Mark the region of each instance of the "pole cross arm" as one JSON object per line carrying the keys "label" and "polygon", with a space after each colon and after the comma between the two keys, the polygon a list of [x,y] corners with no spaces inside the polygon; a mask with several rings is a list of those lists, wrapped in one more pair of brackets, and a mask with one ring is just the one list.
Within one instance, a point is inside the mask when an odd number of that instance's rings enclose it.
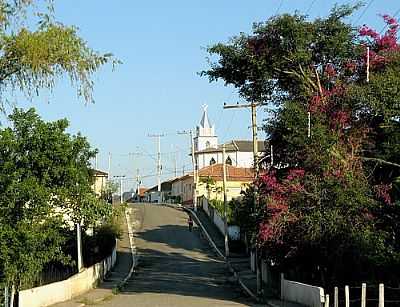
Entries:
{"label": "pole cross arm", "polygon": [[230,104],[230,105],[226,103],[225,102],[223,108],[226,109],[247,108],[250,108],[254,106],[258,107],[259,106],[265,106],[268,104],[266,103],[258,103],[242,104],[236,103],[238,104]]}

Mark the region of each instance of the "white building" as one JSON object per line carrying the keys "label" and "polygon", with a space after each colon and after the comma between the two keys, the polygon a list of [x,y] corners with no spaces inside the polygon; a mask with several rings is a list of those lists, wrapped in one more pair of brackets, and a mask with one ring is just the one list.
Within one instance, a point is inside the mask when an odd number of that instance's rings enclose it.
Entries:
{"label": "white building", "polygon": [[[210,123],[207,112],[207,108],[205,105],[202,117],[199,125],[196,130],[196,135],[194,139],[195,153],[195,157],[198,168],[199,169],[215,164],[219,164],[222,163],[222,145],[218,145],[218,138],[215,132],[215,126]],[[236,167],[249,168],[253,168],[253,142],[249,140],[233,140],[225,143],[226,153],[226,164],[228,164]],[[265,151],[265,146],[264,141],[258,141],[258,147],[260,154]]]}

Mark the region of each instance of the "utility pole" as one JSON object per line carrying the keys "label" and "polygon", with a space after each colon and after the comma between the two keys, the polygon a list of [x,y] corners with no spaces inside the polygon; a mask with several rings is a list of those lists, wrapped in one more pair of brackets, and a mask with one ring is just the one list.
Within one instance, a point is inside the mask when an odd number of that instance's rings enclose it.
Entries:
{"label": "utility pole", "polygon": [[98,153],[96,153],[95,158],[95,170],[98,170]]}
{"label": "utility pole", "polygon": [[155,138],[157,138],[157,181],[158,191],[160,194],[161,190],[161,174],[162,170],[161,159],[161,137],[163,137],[166,135],[162,134],[149,134],[148,137]]}
{"label": "utility pole", "polygon": [[81,272],[83,269],[83,262],[82,245],[81,228],[81,224],[79,223],[76,224],[77,228],[77,248],[78,264],[77,262],[78,268],[78,272]]}
{"label": "utility pole", "polygon": [[108,154],[108,177],[109,181],[111,177],[111,160],[112,156],[110,151]]}
{"label": "utility pole", "polygon": [[[259,158],[258,153],[257,122],[257,107],[265,105],[264,103],[251,102],[250,104],[241,104],[237,103],[236,105],[228,105],[224,102],[224,109],[248,108],[251,108],[252,132],[253,138],[253,142],[254,176],[256,181],[259,176]],[[256,250],[255,252],[256,256],[256,260],[257,286],[257,294],[260,295],[261,293],[261,273],[258,252],[258,247],[256,242]],[[254,214],[258,205],[258,192],[257,187],[258,186],[254,185],[254,197],[253,195],[254,201]]]}
{"label": "utility pole", "polygon": [[113,178],[120,179],[120,204],[124,203],[123,202],[123,181],[126,176],[125,175],[121,175],[119,176],[112,176],[115,177]]}
{"label": "utility pole", "polygon": [[225,253],[225,257],[228,258],[229,256],[229,246],[228,233],[227,214],[227,195],[226,180],[227,182],[226,175],[226,162],[225,158],[226,152],[225,144],[223,144],[222,161],[223,159],[223,182],[224,202],[224,233]]}
{"label": "utility pole", "polygon": [[137,182],[137,193],[138,201],[140,201],[140,187],[141,183],[140,178],[140,171],[138,167],[137,172],[136,180]]}
{"label": "utility pole", "polygon": [[178,132],[179,135],[188,135],[190,136],[191,146],[191,154],[193,169],[194,186],[193,187],[193,201],[194,211],[197,212],[197,190],[198,182],[197,165],[195,155],[194,139],[193,132],[191,129],[190,131],[186,131]]}
{"label": "utility pole", "polygon": [[176,147],[175,149],[177,150],[173,153],[174,155],[174,175],[176,179],[178,177],[177,170],[177,163],[178,157],[177,159],[178,152]]}

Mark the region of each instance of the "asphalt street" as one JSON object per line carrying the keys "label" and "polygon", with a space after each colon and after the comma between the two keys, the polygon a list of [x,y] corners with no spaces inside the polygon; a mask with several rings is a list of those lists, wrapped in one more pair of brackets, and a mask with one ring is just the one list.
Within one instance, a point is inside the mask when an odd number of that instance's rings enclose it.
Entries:
{"label": "asphalt street", "polygon": [[134,243],[138,252],[138,266],[121,293],[98,305],[112,307],[116,306],[125,307],[132,306],[155,307],[222,306],[253,306],[250,300],[246,298],[232,279],[223,261],[217,258],[208,245],[205,239],[201,238],[195,227],[194,232],[189,232],[187,224],[187,214],[183,211],[165,206],[146,204],[133,204],[130,211],[134,235]]}

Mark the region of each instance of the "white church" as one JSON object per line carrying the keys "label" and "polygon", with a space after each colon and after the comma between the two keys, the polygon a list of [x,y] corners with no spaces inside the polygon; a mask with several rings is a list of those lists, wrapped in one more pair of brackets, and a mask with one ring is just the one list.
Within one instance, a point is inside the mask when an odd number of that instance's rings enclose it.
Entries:
{"label": "white church", "polygon": [[[203,106],[203,114],[199,126],[197,126],[196,133],[194,140],[195,156],[197,167],[199,169],[215,164],[222,164],[222,144],[218,144],[218,138],[215,132],[215,126],[210,123],[207,111],[207,106]],[[248,168],[253,168],[253,142],[249,140],[232,140],[232,141],[225,143],[226,157],[226,164],[237,167]],[[258,141],[258,148],[260,153],[265,152],[265,146],[264,141]]]}

